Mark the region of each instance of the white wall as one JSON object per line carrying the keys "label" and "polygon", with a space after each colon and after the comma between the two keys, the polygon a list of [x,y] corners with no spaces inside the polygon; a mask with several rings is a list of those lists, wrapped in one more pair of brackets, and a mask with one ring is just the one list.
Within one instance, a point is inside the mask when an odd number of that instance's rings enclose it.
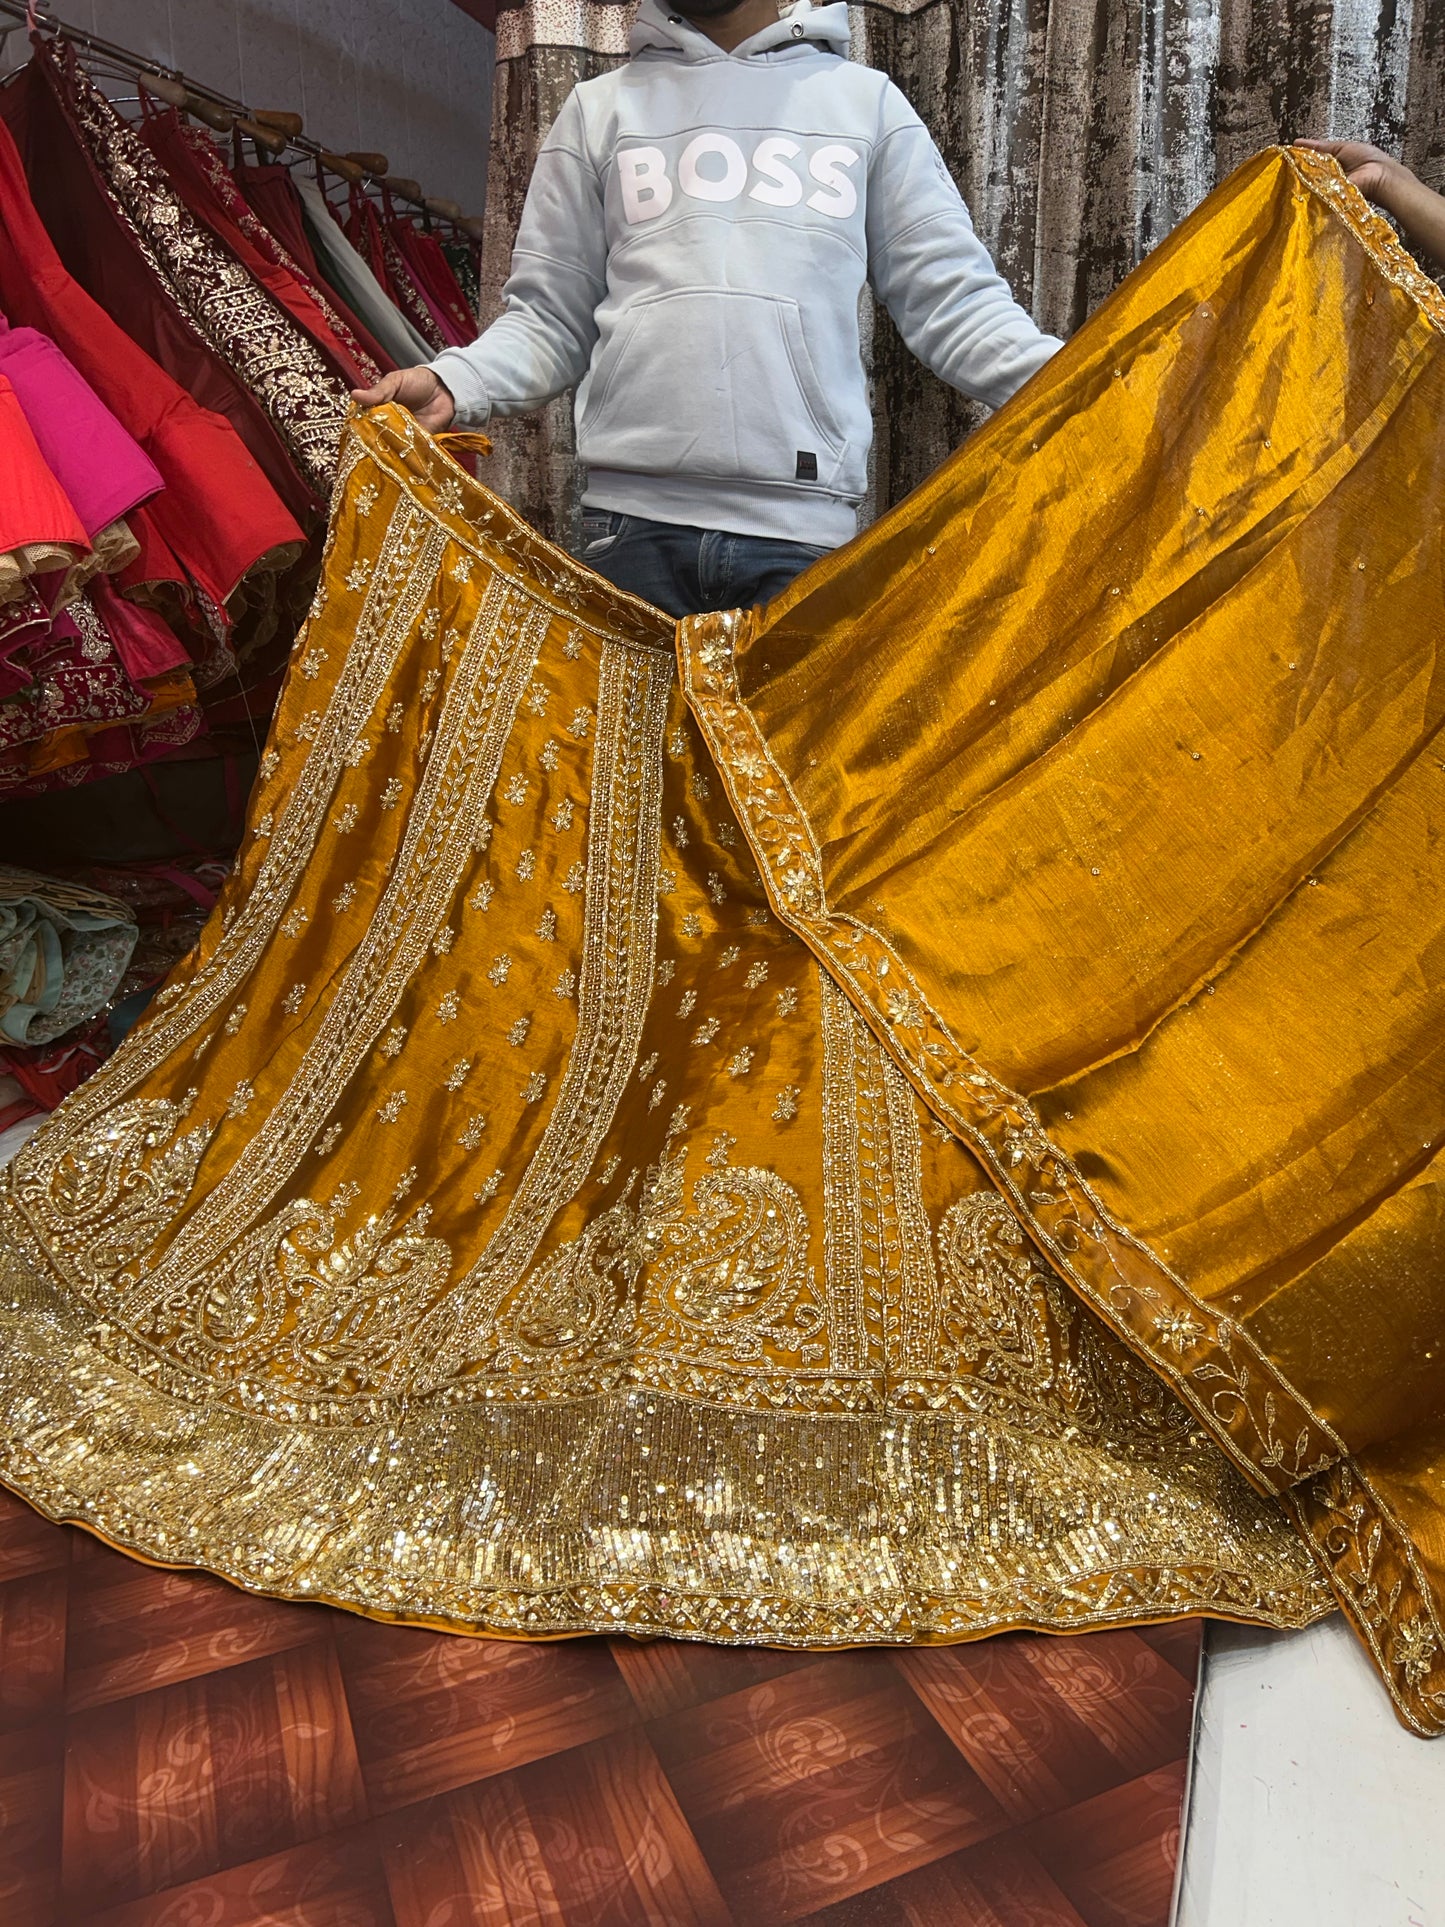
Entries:
{"label": "white wall", "polygon": [[[307,134],[337,150],[380,150],[389,157],[392,172],[418,179],[426,193],[456,199],[471,213],[481,213],[485,190],[494,36],[448,0],[50,0],[45,10],[257,107],[293,110],[303,115]],[[26,57],[23,32],[9,39],[0,70]]]}
{"label": "white wall", "polygon": [[1362,1645],[1339,1613],[1301,1632],[1285,1633],[1212,1621],[1208,1625],[1174,1927],[1445,1927],[1445,1740],[1422,1740],[1399,1725]]}

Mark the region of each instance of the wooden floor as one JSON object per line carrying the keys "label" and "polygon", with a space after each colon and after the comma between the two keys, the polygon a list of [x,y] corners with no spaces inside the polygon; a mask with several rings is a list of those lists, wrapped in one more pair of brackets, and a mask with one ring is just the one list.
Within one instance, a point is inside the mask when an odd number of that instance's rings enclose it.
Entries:
{"label": "wooden floor", "polygon": [[1165,1927],[1173,1873],[1198,1644],[1196,1624],[1059,1639],[1017,1635],[952,1649],[811,1655],[590,1639],[542,1645],[469,1640],[371,1624],[324,1608],[256,1601],[220,1582],[146,1569],[0,1495],[0,1922],[11,1927],[495,1927],[560,1922],[569,1927],[765,1927],[798,1920],[853,1927]]}

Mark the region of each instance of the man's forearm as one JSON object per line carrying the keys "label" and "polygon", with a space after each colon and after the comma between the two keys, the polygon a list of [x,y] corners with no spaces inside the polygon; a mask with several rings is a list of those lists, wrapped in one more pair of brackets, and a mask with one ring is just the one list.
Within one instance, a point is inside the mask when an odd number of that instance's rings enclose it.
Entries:
{"label": "man's forearm", "polygon": [[1398,166],[1391,169],[1379,188],[1376,198],[1397,219],[1413,246],[1431,255],[1438,262],[1445,263],[1445,197],[1428,187],[1406,168]]}

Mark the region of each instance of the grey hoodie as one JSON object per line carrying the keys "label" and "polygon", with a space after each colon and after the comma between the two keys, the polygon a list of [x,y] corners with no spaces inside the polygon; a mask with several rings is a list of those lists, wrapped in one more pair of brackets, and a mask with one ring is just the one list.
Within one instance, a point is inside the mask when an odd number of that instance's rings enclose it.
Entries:
{"label": "grey hoodie", "polygon": [[834,547],[854,534],[873,431],[859,335],[859,296],[869,281],[915,355],[948,383],[988,404],[1001,405],[1055,350],[999,278],[936,147],[901,92],[877,70],[849,63],[847,5],[798,6],[729,54],[655,0],[642,0],[627,66],[580,84],[565,103],[539,155],[521,219],[502,314],[470,347],[446,350],[434,363],[467,426],[530,409],[577,385],[577,449],[589,472],[585,504],[675,523]]}

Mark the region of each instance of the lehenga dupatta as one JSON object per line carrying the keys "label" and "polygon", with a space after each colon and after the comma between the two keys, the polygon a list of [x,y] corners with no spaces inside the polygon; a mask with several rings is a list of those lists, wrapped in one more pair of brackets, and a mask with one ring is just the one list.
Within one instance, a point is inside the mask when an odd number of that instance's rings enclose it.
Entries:
{"label": "lehenga dupatta", "polygon": [[1271,151],[1243,168],[1129,281],[1012,406],[891,517],[760,614],[690,622],[684,637],[685,682],[780,917],[807,941],[933,1114],[972,1149],[1058,1275],[1152,1366],[1257,1488],[1281,1495],[1388,1682],[1404,1721],[1425,1732],[1445,1723],[1445,847],[1442,513],[1445,509],[1445,301],[1330,162],[1303,150]]}
{"label": "lehenga dupatta", "polygon": [[[1347,693],[1307,670],[1320,638],[1276,586],[1268,610],[1281,663],[1261,669],[1250,622],[1186,675],[1184,644],[1349,482],[1336,445],[1380,448],[1386,494],[1406,468],[1364,374],[1386,320],[1398,415],[1435,337],[1342,215],[1329,184],[1274,156],[1237,181],[933,487],[762,617],[685,625],[678,681],[672,626],[545,543],[402,413],[381,409],[347,431],[321,592],[293,657],[236,874],[151,1016],[21,1153],[0,1195],[0,1476],[42,1508],[155,1560],[207,1567],[255,1589],[413,1621],[526,1636],[606,1629],[800,1645],[959,1640],[1018,1625],[1063,1631],[1198,1611],[1299,1626],[1329,1607],[1330,1548],[1296,1529],[1282,1454],[1299,1450],[1339,1534],[1349,1526],[1348,1455],[1278,1391],[1259,1415],[1281,1447],[1252,1455],[1234,1418],[1259,1382],[1194,1281],[1164,1285],[1231,1201],[1207,1162],[1249,1135],[1248,1057],[1233,1061],[1234,1110],[1214,1112],[1176,1077],[1159,1128],[1092,1115],[1087,1077],[1038,1117],[1015,1092],[1067,1086],[1072,1051],[1116,1078],[1148,1055],[1150,987],[1180,953],[1178,900],[1201,963],[1169,1007],[1206,1003],[1204,1049],[1222,1052],[1252,931],[1201,857],[1125,872],[1119,838],[1174,837],[1200,816],[1244,881],[1293,830],[1270,776],[1287,767],[1294,809],[1346,779],[1371,704],[1402,720],[1421,707],[1401,599]],[[1132,950],[1129,1035],[1102,1025],[1115,953],[1030,848],[1023,815],[982,872],[957,838],[1045,770],[1059,772],[1051,822],[1079,822],[1112,768],[1111,811],[1077,862]],[[1430,1724],[1427,1608],[1406,1589],[1377,1601],[1375,1644]],[[1335,997],[1335,1057],[1383,1092],[1397,1063],[1364,1009]],[[1165,737],[1196,786],[1232,753],[1257,788],[1173,794],[1154,765]],[[1306,393],[1287,346],[1248,335],[1305,288]],[[1351,622],[1412,579],[1372,545]],[[1145,713],[1116,766],[1089,731],[1144,697]],[[1165,1236],[1124,1185],[1142,1167],[1178,1207]],[[1430,896],[1423,858],[1389,929],[1425,932]],[[1142,395],[1134,369],[1192,362],[1198,379]],[[1294,1017],[1255,992],[1256,1034],[1278,1050]],[[1272,749],[1265,728],[1287,713],[1316,737]],[[1362,1362],[1376,1346],[1363,1308],[1340,1320]],[[1179,657],[1177,715],[1149,675]],[[1337,915],[1323,934],[1338,973],[1351,954]],[[1334,340],[1326,326],[1313,275],[1337,287]],[[1005,892],[1039,877],[1033,924]],[[1008,1027],[981,1018],[1019,980]],[[966,916],[976,874],[1000,902]],[[1280,464],[1267,517],[1248,507]],[[1431,500],[1424,443],[1410,473]],[[1309,857],[1327,891],[1328,838]]]}

